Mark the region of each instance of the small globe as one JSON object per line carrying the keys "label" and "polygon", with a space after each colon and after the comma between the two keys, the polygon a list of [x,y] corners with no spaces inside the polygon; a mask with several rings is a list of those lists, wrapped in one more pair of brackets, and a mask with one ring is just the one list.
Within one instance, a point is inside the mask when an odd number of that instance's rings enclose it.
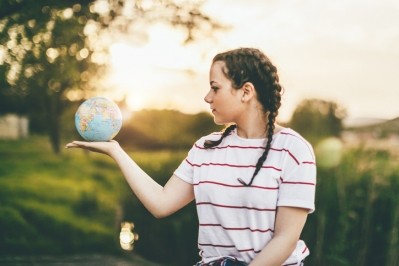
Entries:
{"label": "small globe", "polygon": [[98,141],[108,141],[114,138],[120,130],[122,126],[122,115],[118,106],[111,100],[105,97],[93,97],[83,102],[79,107],[75,115],[75,125],[78,132],[84,140],[93,142]]}

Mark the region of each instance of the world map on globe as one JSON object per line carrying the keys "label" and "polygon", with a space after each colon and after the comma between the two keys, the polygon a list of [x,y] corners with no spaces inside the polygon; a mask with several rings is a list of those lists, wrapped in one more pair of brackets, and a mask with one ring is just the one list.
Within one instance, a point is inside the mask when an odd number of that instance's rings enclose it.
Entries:
{"label": "world map on globe", "polygon": [[118,105],[111,100],[105,97],[92,97],[83,102],[76,111],[75,118],[75,125],[77,130],[81,137],[87,141],[108,141],[113,139],[119,132],[122,126],[122,115]]}

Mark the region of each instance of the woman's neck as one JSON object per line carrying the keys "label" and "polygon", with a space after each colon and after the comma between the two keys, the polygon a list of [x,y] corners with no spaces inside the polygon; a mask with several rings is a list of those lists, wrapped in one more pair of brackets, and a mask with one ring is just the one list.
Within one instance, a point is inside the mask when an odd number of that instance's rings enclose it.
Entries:
{"label": "woman's neck", "polygon": [[[266,125],[263,131],[260,127],[253,129],[254,130],[244,128],[237,125],[237,135],[242,138],[253,139],[263,139],[267,138],[268,133],[267,130],[268,130]],[[285,128],[277,124],[275,124],[275,126],[273,134],[275,134]]]}
{"label": "woman's neck", "polygon": [[259,119],[252,119],[248,118],[237,124],[237,134],[239,137],[251,139],[262,139],[267,137],[267,129],[268,127],[267,122]]}

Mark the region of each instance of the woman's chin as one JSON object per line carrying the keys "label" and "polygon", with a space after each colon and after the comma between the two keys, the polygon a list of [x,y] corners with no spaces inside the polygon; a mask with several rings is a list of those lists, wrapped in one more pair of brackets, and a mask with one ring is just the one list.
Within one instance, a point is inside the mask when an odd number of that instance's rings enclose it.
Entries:
{"label": "woman's chin", "polygon": [[217,125],[225,125],[229,123],[230,122],[227,122],[221,119],[219,119],[216,117],[214,117],[214,123]]}

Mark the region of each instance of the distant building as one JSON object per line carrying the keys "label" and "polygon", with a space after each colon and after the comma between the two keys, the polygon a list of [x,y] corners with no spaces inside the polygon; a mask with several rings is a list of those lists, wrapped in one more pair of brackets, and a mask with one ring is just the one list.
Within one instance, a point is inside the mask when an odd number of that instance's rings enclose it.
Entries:
{"label": "distant building", "polygon": [[0,139],[17,139],[24,138],[28,137],[29,133],[29,121],[27,117],[21,116],[14,114],[5,114],[7,115],[0,116]]}

